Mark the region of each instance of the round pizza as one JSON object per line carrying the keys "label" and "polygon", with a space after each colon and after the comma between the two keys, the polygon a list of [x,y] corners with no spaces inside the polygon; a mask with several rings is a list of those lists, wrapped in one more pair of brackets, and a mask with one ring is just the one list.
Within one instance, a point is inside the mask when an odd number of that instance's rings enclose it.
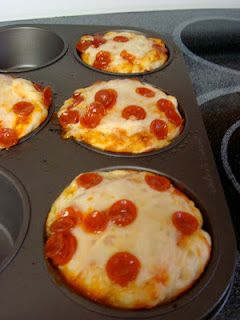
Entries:
{"label": "round pizza", "polygon": [[45,255],[55,269],[58,274],[60,273],[66,284],[77,293],[100,303],[110,306],[127,309],[134,309],[151,308],[157,305],[173,300],[193,285],[204,271],[210,257],[211,249],[211,239],[208,233],[202,229],[203,221],[200,211],[191,200],[174,186],[167,177],[144,171],[130,170],[115,170],[106,172],[95,172],[83,173],[76,177],[57,199],[52,206],[47,218],[46,227]]}
{"label": "round pizza", "polygon": [[14,145],[16,145],[20,139],[36,129],[48,116],[48,109],[52,102],[52,91],[50,87],[46,87],[44,88],[38,84],[32,82],[21,78],[15,78],[4,75],[0,75],[0,149],[7,149]]}
{"label": "round pizza", "polygon": [[71,98],[65,101],[58,113],[59,122],[63,130],[63,137],[68,138],[73,137],[75,140],[84,142],[94,147],[104,150],[113,152],[134,153],[141,153],[161,148],[169,145],[182,132],[184,120],[178,110],[178,104],[176,98],[169,95],[149,84],[143,83],[136,79],[117,79],[108,81],[100,81],[88,87],[76,90]]}
{"label": "round pizza", "polygon": [[151,38],[139,32],[127,31],[111,31],[103,34],[91,35],[83,35],[80,39],[76,46],[76,49],[82,61],[86,63],[86,64],[95,68],[109,72],[120,73],[141,73],[154,70],[164,65],[168,59],[168,50],[163,40],[158,38]]}

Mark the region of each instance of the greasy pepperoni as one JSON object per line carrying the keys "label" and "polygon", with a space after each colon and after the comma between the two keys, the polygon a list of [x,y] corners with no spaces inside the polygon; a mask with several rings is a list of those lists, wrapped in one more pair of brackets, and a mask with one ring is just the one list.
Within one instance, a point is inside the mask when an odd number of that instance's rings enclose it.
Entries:
{"label": "greasy pepperoni", "polygon": [[102,103],[105,108],[107,109],[111,109],[114,105],[116,102],[117,98],[117,94],[116,90],[112,89],[101,89],[103,90],[99,90],[95,95],[95,101]]}
{"label": "greasy pepperoni", "polygon": [[121,57],[131,63],[135,60],[136,57],[132,54],[125,50],[122,50],[120,54]]}
{"label": "greasy pepperoni", "polygon": [[145,180],[148,185],[153,189],[157,191],[161,191],[161,192],[165,191],[169,189],[171,185],[170,181],[166,177],[157,175],[147,174],[145,176]]}
{"label": "greasy pepperoni", "polygon": [[135,280],[137,277],[141,267],[140,262],[137,257],[132,254],[128,252],[119,252],[110,257],[110,258],[107,262],[106,267],[106,271],[109,278],[114,282],[121,286],[127,286],[130,282]]}
{"label": "greasy pepperoni", "polygon": [[79,92],[74,92],[72,98],[75,99],[77,99],[80,95],[81,97],[81,93]]}
{"label": "greasy pepperoni", "polygon": [[54,234],[50,236],[45,244],[45,255],[50,258],[51,258],[60,253],[62,250],[64,246],[64,240],[61,234]]}
{"label": "greasy pepperoni", "polygon": [[102,116],[98,114],[89,112],[86,112],[82,117],[81,115],[80,121],[81,125],[86,128],[96,128],[99,124],[101,122]]}
{"label": "greasy pepperoni", "polygon": [[91,213],[87,214],[84,218],[84,227],[86,230],[87,231],[93,233],[98,233],[103,231],[106,229],[108,222],[108,215],[103,211],[94,211]]}
{"label": "greasy pepperoni", "polygon": [[157,106],[160,111],[165,112],[170,109],[174,109],[173,103],[170,100],[162,98],[157,101]]}
{"label": "greasy pepperoni", "polygon": [[103,105],[100,102],[96,101],[89,105],[89,106],[85,114],[80,117],[80,122],[83,127],[89,128],[93,128],[97,127],[105,113],[105,109]]}
{"label": "greasy pepperoni", "polygon": [[114,41],[119,42],[126,42],[130,40],[125,36],[115,36],[113,39]]}
{"label": "greasy pepperoni", "polygon": [[8,148],[18,143],[18,138],[17,134],[15,130],[10,128],[0,128],[0,145],[1,145],[6,148]]}
{"label": "greasy pepperoni", "polygon": [[17,115],[22,116],[27,116],[31,114],[33,112],[34,108],[33,104],[29,102],[25,101],[21,101],[23,102],[19,102],[15,104],[14,103],[13,110]]}
{"label": "greasy pepperoni", "polygon": [[148,88],[144,87],[140,87],[136,88],[136,93],[145,97],[153,97],[155,96],[155,92],[152,90]]}
{"label": "greasy pepperoni", "polygon": [[128,120],[129,119],[138,120],[142,120],[146,118],[146,114],[145,110],[141,107],[136,105],[131,105],[126,107],[125,107],[122,112],[122,117]]}
{"label": "greasy pepperoni", "polygon": [[107,40],[105,39],[104,38],[102,35],[95,35],[93,40],[92,45],[96,48],[97,48],[101,45],[105,43],[106,43]]}
{"label": "greasy pepperoni", "polygon": [[37,83],[33,83],[34,88],[39,92],[42,92],[43,90],[43,86],[41,86],[41,85]]}
{"label": "greasy pepperoni", "polygon": [[73,94],[73,98],[74,100],[72,105],[75,106],[76,106],[81,103],[84,99],[79,92],[77,92]]}
{"label": "greasy pepperoni", "polygon": [[66,233],[55,233],[49,237],[45,245],[45,255],[49,258],[51,258],[52,262],[56,265],[63,265],[70,261],[72,257],[75,252],[77,246],[77,242],[75,237],[70,233],[68,232],[64,232]]}
{"label": "greasy pepperoni", "polygon": [[72,109],[65,111],[60,115],[59,120],[60,123],[62,127],[66,127],[67,125],[74,124],[79,122],[79,112],[76,110],[70,110]]}
{"label": "greasy pepperoni", "polygon": [[95,172],[91,173],[85,173],[80,175],[76,180],[77,184],[82,187],[86,189],[88,189],[97,185],[103,180],[103,177],[97,173],[93,173]]}
{"label": "greasy pepperoni", "polygon": [[153,47],[160,53],[168,54],[166,53],[168,53],[168,49],[166,47],[159,44],[153,44]]}
{"label": "greasy pepperoni", "polygon": [[76,47],[77,51],[79,51],[81,53],[85,52],[92,44],[94,42],[91,40],[81,40],[77,43]]}
{"label": "greasy pepperoni", "polygon": [[174,106],[172,102],[166,99],[159,99],[157,102],[158,109],[163,112],[164,112],[166,116],[170,122],[177,126],[180,126],[182,123],[182,119],[178,113],[175,110]]}
{"label": "greasy pepperoni", "polygon": [[180,126],[182,123],[182,119],[177,112],[173,109],[170,109],[166,111],[165,114],[169,121],[170,122],[174,124],[176,126]]}
{"label": "greasy pepperoni", "polygon": [[51,224],[50,229],[51,232],[63,232],[68,231],[72,228],[74,227],[75,223],[76,222],[69,217],[60,217]]}
{"label": "greasy pepperoni", "polygon": [[175,227],[181,232],[185,235],[190,235],[196,231],[198,229],[199,225],[198,221],[193,215],[183,211],[176,211],[172,216],[172,221]]}
{"label": "greasy pepperoni", "polygon": [[152,121],[150,125],[150,131],[156,136],[158,140],[165,139],[167,137],[168,133],[168,127],[165,121],[158,119],[156,119]]}
{"label": "greasy pepperoni", "polygon": [[93,113],[95,113],[101,116],[104,116],[106,112],[105,107],[101,102],[97,101],[96,101],[92,103],[91,103],[88,108],[88,112]]}
{"label": "greasy pepperoni", "polygon": [[93,68],[94,67],[98,69],[106,69],[106,67],[110,64],[111,60],[111,56],[110,52],[106,51],[99,51],[96,56],[95,60],[93,64]]}
{"label": "greasy pepperoni", "polygon": [[50,87],[45,87],[43,90],[43,102],[46,107],[49,107],[52,103],[52,91]]}
{"label": "greasy pepperoni", "polygon": [[65,208],[63,211],[63,217],[67,217],[71,219],[71,220],[75,222],[74,223],[75,225],[81,223],[82,221],[82,216],[81,212],[77,210],[70,206],[70,207]]}
{"label": "greasy pepperoni", "polygon": [[119,226],[126,226],[130,224],[136,219],[137,215],[137,209],[135,205],[132,201],[123,199],[114,203],[110,208],[108,213],[111,221],[115,224]]}

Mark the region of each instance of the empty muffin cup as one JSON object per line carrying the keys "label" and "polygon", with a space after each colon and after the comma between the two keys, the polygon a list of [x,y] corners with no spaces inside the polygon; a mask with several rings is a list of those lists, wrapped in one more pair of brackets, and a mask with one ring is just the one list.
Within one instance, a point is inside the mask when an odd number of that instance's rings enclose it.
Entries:
{"label": "empty muffin cup", "polygon": [[0,43],[1,47],[0,56],[0,72],[19,72],[31,70],[39,68],[53,63],[62,57],[67,50],[67,46],[62,38],[50,31],[43,29],[24,26],[22,27],[4,28],[0,29]]}
{"label": "empty muffin cup", "polygon": [[22,243],[26,233],[28,225],[29,220],[30,208],[28,198],[26,192],[24,188],[17,178],[11,174],[6,170],[0,167],[0,202],[1,206],[0,217],[0,271],[2,271],[10,262],[14,257],[19,249]]}
{"label": "empty muffin cup", "polygon": [[198,56],[203,59],[221,66],[240,71],[240,60],[239,56],[240,44],[239,39],[240,25],[239,21],[235,20],[225,19],[207,19],[205,20],[201,20],[190,23],[182,30],[181,35],[181,39],[184,45],[194,54]]}

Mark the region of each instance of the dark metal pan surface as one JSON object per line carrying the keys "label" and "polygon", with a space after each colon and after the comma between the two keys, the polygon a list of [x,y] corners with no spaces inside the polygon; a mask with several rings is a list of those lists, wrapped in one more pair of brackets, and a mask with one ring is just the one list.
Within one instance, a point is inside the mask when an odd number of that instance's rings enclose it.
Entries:
{"label": "dark metal pan surface", "polygon": [[[15,174],[25,187],[31,203],[32,213],[29,228],[22,246],[13,260],[0,274],[1,300],[0,318],[4,320],[15,319],[39,319],[50,318],[78,320],[123,319],[157,319],[172,320],[184,319],[188,320],[206,319],[216,313],[224,302],[228,292],[235,266],[236,248],[235,236],[230,216],[218,175],[211,149],[183,58],[169,35],[163,35],[167,43],[172,49],[174,54],[171,63],[159,72],[154,72],[138,78],[149,83],[177,97],[187,119],[188,132],[184,138],[172,147],[143,157],[125,157],[96,152],[76,143],[72,140],[62,140],[60,133],[60,129],[55,115],[33,139],[29,139],[0,154],[0,165]],[[130,311],[119,310],[100,305],[76,295],[73,297],[68,289],[58,290],[64,285],[54,282],[43,255],[44,235],[44,225],[49,210],[54,200],[76,175],[85,171],[92,171],[116,166],[142,168],[164,173],[184,189],[193,198],[203,211],[206,225],[213,239],[213,246],[211,260],[205,272],[193,288],[171,303],[148,310]],[[62,58],[40,69],[20,73],[16,75],[38,82],[43,82],[53,86],[55,94],[55,112],[59,109],[65,100],[70,97],[75,89],[88,86],[98,80],[107,80],[116,78],[116,76],[103,74],[86,67],[75,59],[72,51],[68,51]],[[107,27],[72,25],[38,25],[37,28],[58,34],[72,48],[81,34],[97,33],[120,28],[118,27]],[[150,33],[158,37],[162,35]]]}

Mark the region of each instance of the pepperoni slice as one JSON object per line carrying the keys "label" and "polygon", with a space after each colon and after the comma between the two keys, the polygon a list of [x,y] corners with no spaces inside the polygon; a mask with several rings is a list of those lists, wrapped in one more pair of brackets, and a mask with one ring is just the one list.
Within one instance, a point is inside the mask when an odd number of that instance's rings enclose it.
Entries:
{"label": "pepperoni slice", "polygon": [[127,42],[130,40],[125,36],[115,36],[113,39],[113,41],[120,42]]}
{"label": "pepperoni slice", "polygon": [[60,115],[59,120],[60,123],[63,128],[71,124],[74,124],[79,122],[79,112],[76,110],[70,110],[72,109],[65,111]]}
{"label": "pepperoni slice", "polygon": [[37,83],[33,83],[33,87],[39,92],[42,92],[43,90],[43,86],[41,86],[41,85]]}
{"label": "pepperoni slice", "polygon": [[85,173],[80,175],[76,180],[77,184],[82,187],[86,189],[88,189],[97,185],[103,180],[103,177],[97,173],[93,173],[95,172],[91,173]]}
{"label": "pepperoni slice", "polygon": [[103,90],[99,90],[95,95],[95,101],[100,102],[106,109],[110,109],[115,105],[117,98],[117,94],[116,90],[112,89],[101,89]]}
{"label": "pepperoni slice", "polygon": [[71,219],[74,223],[74,225],[79,224],[82,222],[82,215],[80,211],[76,210],[72,207],[71,206],[66,208],[65,208],[62,215],[64,216],[62,217],[67,217]]}
{"label": "pepperoni slice", "polygon": [[13,109],[14,113],[15,113],[20,116],[27,116],[31,114],[33,112],[34,108],[33,104],[29,102],[25,101],[20,101],[22,102],[19,102],[15,104],[14,103]]}
{"label": "pepperoni slice", "polygon": [[88,112],[97,114],[101,116],[104,116],[106,112],[105,107],[101,102],[97,101],[96,101],[92,103],[91,103],[88,108]]}
{"label": "pepperoni slice", "polygon": [[170,100],[162,98],[157,101],[157,106],[159,110],[165,113],[166,111],[170,109],[174,109],[173,103]]}
{"label": "pepperoni slice", "polygon": [[182,119],[177,112],[173,109],[170,109],[166,111],[165,114],[169,121],[170,122],[174,124],[174,125],[178,127],[179,125],[180,127],[182,123]]}
{"label": "pepperoni slice", "polygon": [[155,96],[155,92],[152,90],[148,88],[144,87],[140,87],[136,88],[136,93],[145,97],[153,97]]}
{"label": "pepperoni slice", "polygon": [[79,92],[74,92],[72,98],[75,99],[77,99],[80,95],[81,97],[81,93]]}
{"label": "pepperoni slice", "polygon": [[163,176],[158,175],[146,174],[145,176],[145,180],[148,185],[153,189],[157,191],[158,191],[162,192],[167,190],[170,188],[171,184],[168,178],[167,178]]}
{"label": "pepperoni slice", "polygon": [[64,240],[61,234],[52,234],[48,239],[45,245],[45,255],[50,258],[54,257],[54,256],[59,254],[62,250],[64,246]]}
{"label": "pepperoni slice", "polygon": [[0,128],[0,145],[1,145],[6,148],[8,148],[18,143],[18,138],[17,134],[15,130],[10,128]]}
{"label": "pepperoni slice", "polygon": [[70,233],[68,232],[64,232],[66,233],[55,233],[49,237],[45,245],[45,255],[49,258],[51,258],[52,262],[56,265],[63,265],[70,261],[72,257],[75,252],[77,246],[77,242],[75,237]]}
{"label": "pepperoni slice", "polygon": [[99,233],[105,230],[108,224],[108,215],[103,211],[94,211],[91,213],[87,214],[84,218],[84,226],[86,230],[87,231],[93,233]]}
{"label": "pepperoni slice", "polygon": [[60,217],[51,224],[50,229],[51,232],[63,232],[68,231],[72,228],[73,228],[75,224],[74,220],[73,220],[69,217]]}
{"label": "pepperoni slice", "polygon": [[168,49],[166,47],[159,44],[153,44],[153,48],[155,49],[160,53],[167,54],[168,53]]}
{"label": "pepperoni slice", "polygon": [[105,39],[104,38],[102,35],[95,35],[92,43],[95,48],[97,48],[101,45],[105,43],[106,43],[107,40]]}
{"label": "pepperoni slice", "polygon": [[80,118],[80,122],[83,127],[88,128],[96,128],[99,124],[101,122],[102,116],[99,115],[99,114],[87,112]]}
{"label": "pepperoni slice", "polygon": [[142,120],[146,118],[146,114],[145,110],[141,107],[136,105],[131,105],[126,107],[125,107],[122,112],[122,117],[128,120],[129,119],[138,120]]}
{"label": "pepperoni slice", "polygon": [[52,89],[49,87],[45,87],[43,90],[43,101],[44,105],[48,108],[52,103]]}
{"label": "pepperoni slice", "polygon": [[193,215],[183,211],[176,211],[172,216],[172,221],[174,225],[177,229],[185,235],[190,235],[196,231],[198,229],[199,225],[198,221]]}
{"label": "pepperoni slice", "polygon": [[77,92],[73,94],[73,98],[74,100],[72,105],[75,107],[76,106],[80,104],[84,99],[79,92]]}
{"label": "pepperoni slice", "polygon": [[164,112],[166,116],[170,122],[177,126],[180,126],[182,123],[182,119],[178,113],[175,110],[174,106],[172,102],[166,99],[159,99],[157,102],[157,106],[160,111]]}
{"label": "pepperoni slice", "polygon": [[81,53],[85,52],[92,44],[94,42],[91,40],[81,40],[77,43],[76,47],[77,51],[79,51]]}
{"label": "pepperoni slice", "polygon": [[100,102],[96,101],[89,105],[89,106],[85,114],[81,116],[80,121],[82,126],[88,128],[94,128],[98,126],[101,121],[101,120],[105,113],[105,109],[103,105]]}
{"label": "pepperoni slice", "polygon": [[134,61],[136,57],[132,54],[130,53],[126,50],[122,50],[120,54],[121,57],[131,63],[133,63],[133,61]]}
{"label": "pepperoni slice", "polygon": [[135,205],[132,201],[123,199],[114,203],[110,208],[108,213],[109,213],[110,220],[115,224],[121,227],[126,226],[130,224],[136,219],[137,215],[137,209]]}
{"label": "pepperoni slice", "polygon": [[110,52],[106,51],[99,51],[96,56],[95,60],[93,64],[93,68],[94,67],[98,69],[106,69],[109,64],[110,64],[111,60],[111,56]]}
{"label": "pepperoni slice", "polygon": [[128,252],[119,252],[115,254],[107,261],[106,267],[106,271],[109,278],[115,283],[123,287],[127,286],[131,281],[134,281],[137,277],[140,270],[141,265],[140,262],[137,257],[132,254]]}
{"label": "pepperoni slice", "polygon": [[150,125],[150,131],[155,135],[158,140],[161,140],[166,138],[168,134],[168,127],[165,121],[158,119],[156,119],[152,121]]}

